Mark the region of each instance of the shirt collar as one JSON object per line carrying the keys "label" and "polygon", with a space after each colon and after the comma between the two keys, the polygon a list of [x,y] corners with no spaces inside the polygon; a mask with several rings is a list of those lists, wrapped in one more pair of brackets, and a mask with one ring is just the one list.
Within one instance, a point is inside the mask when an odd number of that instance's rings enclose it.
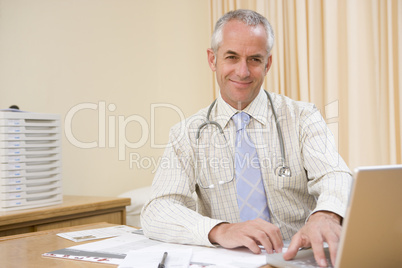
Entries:
{"label": "shirt collar", "polygon": [[[261,88],[260,92],[254,100],[245,108],[242,111],[248,114],[263,125],[266,125],[268,119],[267,114],[268,116],[268,100],[266,95],[263,89]],[[222,128],[225,128],[230,120],[234,114],[240,111],[234,108],[224,101],[219,92],[218,96],[214,111],[211,120],[213,120],[220,124]]]}

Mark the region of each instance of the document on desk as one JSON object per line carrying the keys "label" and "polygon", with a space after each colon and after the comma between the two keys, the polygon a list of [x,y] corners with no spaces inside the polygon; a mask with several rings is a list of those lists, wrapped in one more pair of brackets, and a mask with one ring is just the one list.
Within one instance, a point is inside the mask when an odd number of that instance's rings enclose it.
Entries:
{"label": "document on desk", "polygon": [[186,248],[188,249],[174,250],[167,249],[156,251],[158,250],[146,251],[130,251],[127,255],[123,262],[117,268],[156,268],[161,262],[163,256],[166,251],[168,253],[165,263],[165,268],[189,268],[190,262],[192,255],[192,248]]}
{"label": "document on desk", "polygon": [[124,225],[118,225],[120,226],[116,226],[101,228],[86,230],[70,232],[56,234],[59,236],[72,241],[77,242],[87,241],[92,240],[105,238],[114,237],[124,234],[128,233],[132,233],[138,231],[138,229],[134,228]]}
{"label": "document on desk", "polygon": [[54,257],[113,264],[122,264],[124,259],[130,251],[147,252],[163,252],[169,250],[183,250],[192,249],[192,255],[190,263],[190,267],[207,267],[244,268],[254,268],[266,264],[266,253],[254,254],[249,250],[245,248],[232,249],[216,248],[212,248],[201,246],[194,246],[166,243],[149,239],[142,235],[134,234],[125,234],[120,236],[98,241],[49,252],[42,255],[46,257]]}

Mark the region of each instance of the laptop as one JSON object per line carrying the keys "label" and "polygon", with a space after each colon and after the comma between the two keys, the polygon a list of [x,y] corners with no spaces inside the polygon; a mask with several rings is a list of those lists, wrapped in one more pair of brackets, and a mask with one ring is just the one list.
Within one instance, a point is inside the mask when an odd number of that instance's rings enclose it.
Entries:
{"label": "laptop", "polygon": [[[347,213],[344,220],[342,233],[336,261],[336,268],[383,267],[391,268],[396,267],[402,267],[402,165],[394,165],[390,166],[373,166],[356,168],[354,176],[354,181],[349,202]],[[319,267],[315,262],[312,250],[300,250],[294,260],[288,261],[283,260],[282,254],[273,254],[267,255],[267,264],[276,267],[283,267],[287,268],[300,267],[306,268],[313,267]],[[325,249],[328,263],[330,264],[328,248]]]}

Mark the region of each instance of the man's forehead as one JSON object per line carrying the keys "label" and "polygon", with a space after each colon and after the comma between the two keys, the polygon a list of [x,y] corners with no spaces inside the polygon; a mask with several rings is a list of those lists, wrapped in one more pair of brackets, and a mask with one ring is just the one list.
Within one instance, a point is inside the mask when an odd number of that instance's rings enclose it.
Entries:
{"label": "man's forehead", "polygon": [[266,42],[263,42],[258,45],[258,44],[247,45],[240,42],[239,43],[227,41],[227,43],[223,39],[222,42],[218,49],[218,54],[223,55],[221,56],[231,55],[245,57],[251,57],[266,58],[269,56],[267,50],[266,46]]}

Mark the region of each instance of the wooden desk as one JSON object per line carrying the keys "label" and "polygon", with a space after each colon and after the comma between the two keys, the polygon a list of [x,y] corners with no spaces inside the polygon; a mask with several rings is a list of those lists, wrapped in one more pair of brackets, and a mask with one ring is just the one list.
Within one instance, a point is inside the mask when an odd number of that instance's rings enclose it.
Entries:
{"label": "wooden desk", "polygon": [[87,262],[64,259],[43,257],[42,254],[51,251],[89,242],[74,242],[57,236],[56,233],[82,230],[87,229],[100,228],[113,226],[113,224],[105,223],[98,223],[96,224],[84,225],[72,227],[55,229],[24,234],[2,237],[0,237],[0,267],[14,268],[27,267],[99,267],[118,267],[115,265]]}
{"label": "wooden desk", "polygon": [[130,205],[131,201],[129,198],[103,197],[79,196],[64,196],[62,204],[33,209],[4,212],[0,212],[0,236],[19,234],[39,231],[85,224],[101,222],[105,222],[117,224],[126,224],[126,211],[125,206]]}
{"label": "wooden desk", "polygon": [[[42,257],[42,254],[48,252],[73,246],[86,243],[97,241],[97,240],[82,242],[74,242],[60,237],[56,235],[57,233],[90,229],[108,227],[112,226],[115,224],[105,223],[98,223],[94,224],[90,224],[72,227],[55,229],[24,234],[2,237],[0,237],[0,267],[14,268],[29,267],[65,267],[72,268],[79,267],[83,268],[90,267],[109,268],[118,267],[116,265],[97,263],[57,258],[46,257]],[[269,268],[272,266],[266,265],[259,268]]]}

